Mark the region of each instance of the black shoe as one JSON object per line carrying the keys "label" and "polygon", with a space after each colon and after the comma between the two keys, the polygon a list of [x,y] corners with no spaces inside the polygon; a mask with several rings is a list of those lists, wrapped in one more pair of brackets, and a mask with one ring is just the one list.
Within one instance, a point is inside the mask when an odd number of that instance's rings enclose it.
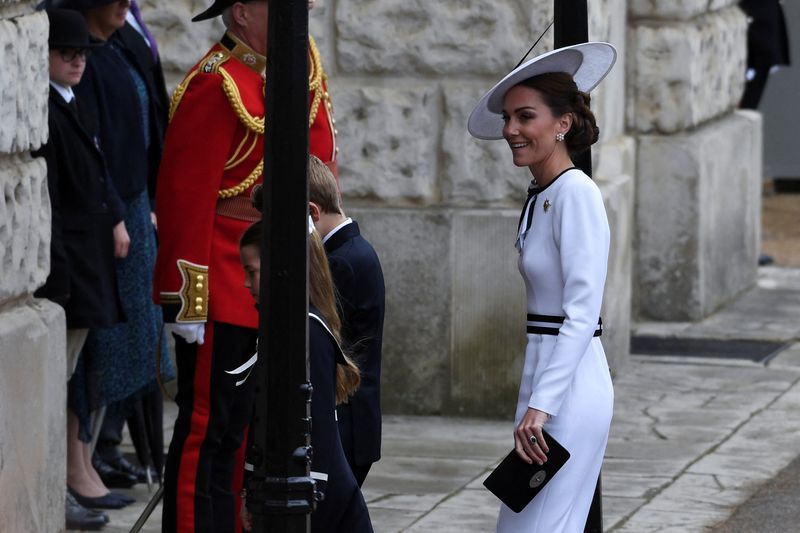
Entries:
{"label": "black shoe", "polygon": [[73,496],[68,492],[66,497],[65,516],[66,529],[93,531],[101,530],[108,521],[107,515],[86,508],[79,504]]}
{"label": "black shoe", "polygon": [[774,263],[774,258],[767,254],[763,253],[759,255],[758,261],[758,265],[760,266],[764,266],[769,265]]}
{"label": "black shoe", "polygon": [[124,456],[121,455],[107,462],[111,467],[121,472],[132,476],[140,483],[147,483],[147,470],[128,461]]}
{"label": "black shoe", "polygon": [[78,503],[84,507],[92,509],[120,509],[136,501],[132,498],[116,493],[110,492],[103,496],[99,497],[88,497],[80,494],[68,487],[68,491],[75,499]]}
{"label": "black shoe", "polygon": [[104,511],[93,509],[88,509],[88,511],[94,515],[99,517],[103,519],[107,525],[110,521],[109,517]]}
{"label": "black shoe", "polygon": [[103,460],[95,453],[92,458],[92,464],[106,487],[113,488],[121,488],[125,489],[133,487],[138,482],[136,477],[128,473],[117,470]]}

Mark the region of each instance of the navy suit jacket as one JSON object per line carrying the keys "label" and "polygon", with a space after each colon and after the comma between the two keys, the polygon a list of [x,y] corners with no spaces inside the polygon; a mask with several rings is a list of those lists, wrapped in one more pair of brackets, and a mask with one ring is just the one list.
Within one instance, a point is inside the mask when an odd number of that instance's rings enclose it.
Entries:
{"label": "navy suit jacket", "polygon": [[380,387],[381,356],[384,316],[385,288],[383,274],[378,256],[372,246],[361,236],[357,222],[353,222],[337,230],[324,244],[338,298],[342,320],[342,335],[355,363],[359,366],[362,378],[360,388],[348,402],[337,407],[340,434],[348,462],[352,465],[366,466],[380,459],[381,433]]}

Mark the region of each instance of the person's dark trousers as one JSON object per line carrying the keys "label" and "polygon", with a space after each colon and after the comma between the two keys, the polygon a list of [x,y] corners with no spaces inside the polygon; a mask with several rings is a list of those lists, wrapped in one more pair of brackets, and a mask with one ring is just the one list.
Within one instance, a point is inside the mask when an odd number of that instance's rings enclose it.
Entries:
{"label": "person's dark trousers", "polygon": [[350,465],[356,479],[359,487],[362,486],[371,468],[372,463],[365,465]]}
{"label": "person's dark trousers", "polygon": [[162,531],[183,533],[204,532],[228,533],[234,530],[235,517],[239,510],[234,508],[234,495],[231,489],[235,456],[242,443],[244,432],[252,413],[255,385],[252,378],[237,388],[236,382],[243,378],[225,373],[240,366],[254,354],[257,330],[216,322],[206,324],[204,345],[188,344],[181,338],[176,336],[176,360],[178,368],[178,392],[176,398],[179,410],[166,462]]}
{"label": "person's dark trousers", "polygon": [[125,420],[125,407],[124,405],[125,399],[107,406],[106,411],[101,427],[96,446],[96,451],[102,460],[108,463],[112,462],[121,456],[118,446],[122,441],[122,437]]}
{"label": "person's dark trousers", "polygon": [[340,404],[337,408],[338,425],[340,429],[340,437],[346,460],[357,481],[359,487],[362,486],[371,468],[372,463],[358,464],[356,460],[355,446],[352,438],[353,432],[353,427],[352,412],[347,404]]}
{"label": "person's dark trousers", "polygon": [[163,396],[159,387],[154,383],[146,393],[117,402],[108,406],[97,442],[96,452],[103,461],[114,466],[122,456],[118,447],[122,441],[123,429],[127,420],[135,449],[141,466],[152,466],[159,477],[164,467],[163,412]]}
{"label": "person's dark trousers", "polygon": [[770,71],[770,66],[763,65],[753,69],[754,75],[752,79],[746,81],[742,99],[741,97],[740,108],[747,109],[758,109],[760,101],[766,86]]}

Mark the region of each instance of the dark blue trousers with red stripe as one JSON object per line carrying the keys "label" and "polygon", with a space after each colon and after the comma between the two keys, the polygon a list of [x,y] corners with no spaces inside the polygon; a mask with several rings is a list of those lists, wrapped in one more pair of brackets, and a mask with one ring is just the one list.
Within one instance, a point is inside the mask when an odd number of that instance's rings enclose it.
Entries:
{"label": "dark blue trousers with red stripe", "polygon": [[204,345],[188,344],[181,338],[176,336],[176,356],[178,371],[178,393],[176,399],[179,410],[166,463],[162,531],[186,533],[226,533],[235,531],[236,518],[240,512],[235,505],[236,497],[232,489],[236,455],[241,446],[252,412],[255,388],[252,378],[237,388],[236,383],[242,376],[229,375],[225,371],[235,369],[245,362],[255,353],[257,330],[218,322],[206,324]]}

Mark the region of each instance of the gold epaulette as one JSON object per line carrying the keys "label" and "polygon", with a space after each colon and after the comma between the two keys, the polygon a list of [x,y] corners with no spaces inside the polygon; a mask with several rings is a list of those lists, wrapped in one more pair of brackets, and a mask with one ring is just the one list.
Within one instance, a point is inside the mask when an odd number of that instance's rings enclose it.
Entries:
{"label": "gold epaulette", "polygon": [[191,80],[199,73],[217,73],[222,64],[229,60],[230,56],[227,52],[221,51],[215,51],[210,53],[198,63],[198,66],[187,75],[184,79],[176,88],[173,93],[170,105],[169,115],[170,122]]}
{"label": "gold epaulette", "polygon": [[230,54],[225,51],[215,51],[210,54],[200,62],[200,69],[205,73],[217,73],[223,64],[231,58]]}

